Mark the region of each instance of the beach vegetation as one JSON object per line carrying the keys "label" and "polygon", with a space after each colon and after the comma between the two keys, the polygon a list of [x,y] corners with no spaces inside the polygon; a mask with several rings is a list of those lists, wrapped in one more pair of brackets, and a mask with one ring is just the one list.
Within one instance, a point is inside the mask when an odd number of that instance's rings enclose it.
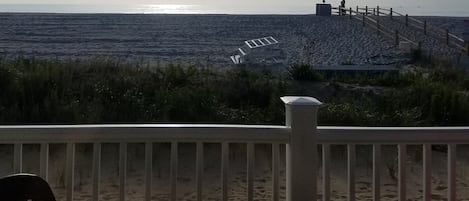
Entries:
{"label": "beach vegetation", "polygon": [[67,124],[90,123],[150,123],[173,122],[232,123],[253,124],[284,124],[284,107],[278,97],[289,95],[315,96],[324,103],[319,113],[319,125],[394,126],[429,126],[466,125],[469,120],[469,72],[437,62],[422,66],[418,64],[410,69],[400,72],[371,73],[367,72],[325,74],[316,72],[310,65],[293,65],[283,73],[266,70],[252,70],[247,67],[238,67],[224,70],[198,66],[169,64],[164,66],[156,66],[138,63],[121,63],[109,60],[69,60],[65,61],[28,58],[0,58],[0,124]]}
{"label": "beach vegetation", "polygon": [[303,81],[321,81],[323,78],[322,74],[317,71],[314,70],[313,66],[306,64],[294,64],[287,68],[287,71],[289,76],[292,80]]}

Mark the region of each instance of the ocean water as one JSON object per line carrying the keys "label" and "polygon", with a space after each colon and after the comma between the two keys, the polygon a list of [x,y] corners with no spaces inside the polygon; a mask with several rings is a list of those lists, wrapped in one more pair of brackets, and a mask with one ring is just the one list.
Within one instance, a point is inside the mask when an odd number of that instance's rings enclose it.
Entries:
{"label": "ocean water", "polygon": [[[0,1],[0,12],[31,12],[54,13],[137,13],[152,14],[156,13],[181,14],[314,14],[315,10],[315,4],[322,1],[299,0],[287,1],[272,0],[268,1],[260,0],[256,1],[246,0],[241,0],[228,2],[224,1],[208,0],[196,2],[184,1],[176,1],[179,3],[174,5],[174,1],[165,1],[168,3],[148,4],[139,4],[129,3],[113,4],[107,3],[91,4],[87,3],[65,4],[27,4],[29,3],[16,4],[7,0]],[[346,7],[365,6],[375,7],[378,5],[382,7],[391,7],[399,12],[422,16],[469,16],[469,0],[411,0],[346,0]],[[338,5],[341,0],[326,1],[334,6]]]}

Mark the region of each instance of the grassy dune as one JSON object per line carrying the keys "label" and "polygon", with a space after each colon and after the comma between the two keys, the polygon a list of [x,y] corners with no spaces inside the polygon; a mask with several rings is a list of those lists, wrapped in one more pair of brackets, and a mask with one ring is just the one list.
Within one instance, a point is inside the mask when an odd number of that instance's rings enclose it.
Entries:
{"label": "grassy dune", "polygon": [[109,60],[69,60],[65,61],[24,58],[9,59],[0,58],[0,124],[53,124],[140,122],[205,122],[282,124],[284,120],[284,109],[279,97],[286,95],[305,95],[317,97],[326,104],[320,109],[319,120],[321,125],[401,126],[440,125],[465,125],[469,120],[469,78],[468,73],[440,62],[430,62],[418,64],[399,73],[346,73],[324,74],[315,72],[312,67],[298,65],[287,68],[284,73],[275,73],[268,70],[250,70],[246,67],[221,70],[208,67],[175,65],[159,66],[137,63],[120,63]]}

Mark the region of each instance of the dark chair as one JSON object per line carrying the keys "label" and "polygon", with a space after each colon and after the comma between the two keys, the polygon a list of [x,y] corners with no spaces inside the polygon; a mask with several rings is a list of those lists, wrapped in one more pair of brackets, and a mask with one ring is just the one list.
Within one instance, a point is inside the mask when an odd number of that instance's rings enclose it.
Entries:
{"label": "dark chair", "polygon": [[0,200],[9,201],[56,201],[52,191],[48,183],[44,180],[38,176],[31,174],[15,174],[0,178]]}

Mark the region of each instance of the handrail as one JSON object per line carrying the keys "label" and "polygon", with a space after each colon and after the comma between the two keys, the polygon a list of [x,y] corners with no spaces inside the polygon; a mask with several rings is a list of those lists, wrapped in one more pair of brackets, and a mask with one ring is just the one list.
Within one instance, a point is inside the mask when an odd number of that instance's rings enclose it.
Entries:
{"label": "handrail", "polygon": [[415,18],[411,17],[408,18],[408,19],[421,24],[424,24],[424,22]]}
{"label": "handrail", "polygon": [[469,140],[469,127],[323,127],[319,126],[317,131],[319,143],[336,144],[401,144],[466,144]]}
{"label": "handrail", "polygon": [[[388,16],[393,17],[393,15],[401,16],[406,18],[404,21],[399,18],[396,18],[398,22],[404,23],[408,26],[411,26],[424,32],[424,34],[429,35],[439,40],[444,41],[448,45],[452,45],[457,48],[468,53],[469,56],[469,42],[451,33],[447,30],[439,27],[429,26],[426,21],[423,21],[413,17],[394,11],[392,8],[390,9],[378,7],[377,8],[365,7],[365,8],[357,6],[354,11],[350,8],[333,7],[332,9],[339,10],[334,13],[349,15],[361,15],[368,16],[366,15],[379,16]],[[388,36],[393,34],[384,32],[381,30],[377,30],[382,33]],[[366,19],[378,24],[378,22],[371,20],[367,17]],[[341,9],[343,9],[345,12],[341,12]],[[398,36],[401,38],[405,38],[406,37]],[[416,42],[412,42],[415,46]],[[432,32],[427,31],[432,29]],[[360,10],[364,11],[366,12],[360,12]],[[389,11],[387,12],[381,12],[383,11]],[[355,18],[360,20],[360,18]],[[369,25],[371,24],[365,23]]]}
{"label": "handrail", "polygon": [[[408,19],[418,23],[423,24],[421,25],[425,24],[425,22],[420,20],[413,17],[408,17]],[[427,27],[430,28],[446,34],[446,30],[439,27],[429,27],[431,26]],[[453,38],[462,42],[466,42],[464,40],[460,38],[453,34],[449,33],[448,34],[449,36]],[[393,14],[397,14],[401,16],[406,16],[402,14],[395,11],[393,11],[392,10]],[[391,11],[391,10],[390,9],[386,9],[386,10]]]}
{"label": "handrail", "polygon": [[448,33],[450,37],[454,37],[453,38],[462,42],[465,42],[464,39],[460,38],[455,35],[451,33]]}
{"label": "handrail", "polygon": [[[379,21],[368,16],[364,13],[355,11],[355,10],[348,8],[350,9],[345,9],[345,12],[350,14],[351,13],[352,15],[355,14],[353,18],[357,19],[370,26],[377,29],[378,32],[383,34],[391,39],[395,39],[395,32],[389,30],[382,26],[379,26]],[[420,46],[419,45],[418,43],[411,40],[406,37],[405,37],[398,33],[398,38],[408,42],[415,46],[416,47]],[[340,9],[342,8],[334,7],[332,9]],[[363,21],[362,17],[363,19],[364,17],[365,21]],[[340,13],[340,10],[337,12]],[[357,16],[362,16],[360,17]]]}
{"label": "handrail", "polygon": [[[458,42],[465,43],[465,41],[461,38],[451,33],[447,32],[448,31],[439,27],[429,26],[427,25],[425,21],[422,21],[412,17],[408,17],[406,14],[406,16],[409,20],[417,23],[423,26],[428,26],[426,27],[413,26],[419,29],[432,29],[435,32],[439,32],[446,35],[447,33],[448,35],[448,40],[454,39],[452,40],[457,40]],[[460,44],[457,44],[453,42],[449,41],[447,43],[456,44],[456,48],[457,47],[464,51],[468,51],[469,53],[469,49],[467,49]],[[437,39],[442,39],[446,40],[446,36],[439,36],[441,37],[437,37]],[[394,14],[398,14],[399,15],[404,16],[403,14],[393,11]],[[426,30],[424,30],[425,33]]]}
{"label": "handrail", "polygon": [[[251,125],[202,124],[118,124],[114,125],[44,125],[22,126],[0,126],[0,140],[2,144],[16,143],[20,142],[24,144],[45,142],[49,143],[60,142],[119,142],[124,141],[128,143],[133,142],[162,141],[197,142],[254,142],[287,143],[289,139],[290,130],[285,126]],[[431,143],[452,144],[467,143],[469,140],[469,127],[355,127],[333,126],[318,126],[318,143],[346,144],[369,143],[393,144],[400,143],[414,144]]]}
{"label": "handrail", "polygon": [[7,143],[19,142],[28,143],[55,142],[67,142],[72,140],[76,142],[94,142],[98,141],[113,142],[118,142],[122,141],[131,142],[144,142],[149,140],[160,141],[171,141],[194,142],[200,141],[207,142],[250,142],[287,143],[289,132],[285,126],[269,126],[247,125],[221,125],[199,124],[123,124],[121,125],[64,125],[42,126],[0,126],[0,143]]}

